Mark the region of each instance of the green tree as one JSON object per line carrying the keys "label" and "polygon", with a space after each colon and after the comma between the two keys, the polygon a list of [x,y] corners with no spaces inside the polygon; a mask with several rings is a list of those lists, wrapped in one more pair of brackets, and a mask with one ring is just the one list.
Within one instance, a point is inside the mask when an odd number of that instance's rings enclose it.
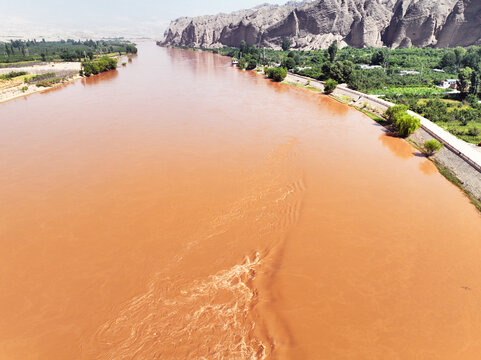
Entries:
{"label": "green tree", "polygon": [[467,51],[462,47],[459,46],[455,48],[454,51],[456,58],[456,65],[459,66],[460,66],[463,61]]}
{"label": "green tree", "polygon": [[248,46],[246,42],[247,41],[242,40],[240,43],[240,52],[241,52],[243,56],[248,54]]}
{"label": "green tree", "polygon": [[371,63],[373,65],[380,65],[384,67],[387,61],[387,57],[388,57],[387,53],[388,52],[383,49],[381,49],[372,54]]}
{"label": "green tree", "polygon": [[454,68],[456,66],[457,60],[456,55],[454,51],[449,51],[443,56],[440,63],[440,67],[444,69],[450,68]]}
{"label": "green tree", "polygon": [[481,81],[479,72],[473,71],[471,77],[471,85],[469,91],[469,93],[473,95],[477,95],[480,89]]}
{"label": "green tree", "polygon": [[324,92],[327,94],[331,94],[336,88],[338,84],[336,80],[332,79],[328,79],[324,84]]}
{"label": "green tree", "polygon": [[248,61],[246,69],[248,70],[252,70],[256,68],[257,66],[257,61],[254,59],[252,58]]}
{"label": "green tree", "polygon": [[292,69],[296,67],[296,63],[294,59],[295,58],[287,57],[283,62],[282,66],[288,69]]}
{"label": "green tree", "polygon": [[246,69],[247,65],[247,61],[245,57],[242,57],[240,60],[239,58],[238,67],[242,70]]}
{"label": "green tree", "polygon": [[291,40],[287,38],[284,38],[282,41],[282,50],[284,51],[288,51],[290,49],[291,45]]}
{"label": "green tree", "polygon": [[266,71],[266,75],[270,78],[277,82],[282,82],[286,77],[288,72],[287,69],[286,69],[282,67],[277,67],[272,68],[268,68]]}
{"label": "green tree", "polygon": [[396,126],[398,129],[398,134],[402,137],[406,137],[410,135],[418,129],[420,125],[420,119],[416,117],[410,115],[406,113],[404,113],[397,119]]}
{"label": "green tree", "polygon": [[388,121],[392,123],[395,123],[396,119],[402,114],[407,112],[408,108],[406,105],[396,105],[387,109],[385,115]]}
{"label": "green tree", "polygon": [[407,113],[407,106],[403,105],[396,105],[389,108],[386,112],[386,117],[398,131],[399,136],[403,137],[407,137],[419,128],[420,124],[420,120],[418,117],[412,116]]}
{"label": "green tree", "polygon": [[471,68],[467,67],[465,68],[460,70],[458,74],[458,89],[461,93],[465,95],[468,91],[470,87],[471,83],[471,78],[473,71]]}
{"label": "green tree", "polygon": [[329,46],[328,50],[329,58],[331,62],[334,62],[336,58],[338,50],[338,45],[337,41],[335,41]]}

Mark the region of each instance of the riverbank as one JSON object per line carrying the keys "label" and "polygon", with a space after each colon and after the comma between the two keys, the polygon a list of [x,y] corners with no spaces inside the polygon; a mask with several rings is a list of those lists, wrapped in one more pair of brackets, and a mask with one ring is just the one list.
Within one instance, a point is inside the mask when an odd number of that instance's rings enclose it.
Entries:
{"label": "riverbank", "polygon": [[[58,87],[77,80],[83,78],[80,74],[81,70],[86,71],[80,62],[49,62],[51,63],[35,64],[31,66],[14,67],[4,68],[0,69],[0,75],[5,75],[12,72],[25,73],[27,75],[20,75],[8,80],[0,80],[0,103],[2,103],[19,98]],[[112,69],[117,66],[117,62],[123,58],[123,56],[109,56],[109,58],[115,59],[115,65],[110,64],[108,70]],[[36,76],[39,80],[32,81]],[[99,69],[102,72],[107,70]]]}
{"label": "riverbank", "polygon": [[40,86],[41,87],[33,86],[29,86],[27,89],[23,90],[24,84],[13,87],[3,91],[0,89],[0,103],[4,103],[15,99],[27,96],[49,90],[66,84],[83,78],[78,75],[76,75],[62,82],[54,84],[50,87],[46,87]]}
{"label": "riverbank", "polygon": [[[476,208],[481,212],[481,152],[475,147],[459,139],[418,114],[410,112],[414,116],[420,117],[421,127],[406,140],[422,152],[425,140],[436,139],[445,145],[441,150],[429,158],[437,167],[440,173],[464,192]],[[383,119],[385,111],[394,104],[386,101],[339,85],[330,96],[353,107],[373,118]],[[284,82],[313,90],[323,92],[324,88],[323,82],[299,75],[289,73]],[[382,120],[377,122],[382,124]]]}
{"label": "riverbank", "polygon": [[[15,66],[0,69],[0,75],[5,75],[11,72],[22,72],[27,74],[7,80],[0,80],[0,103],[6,102],[18,98],[47,90],[81,78],[79,75],[79,71],[81,68],[81,62],[48,62],[50,63],[37,64],[30,66],[15,67]],[[39,86],[35,83],[29,83],[26,81],[29,77],[46,75],[50,74],[54,77],[62,78],[62,80],[56,83],[52,83],[51,86]]]}

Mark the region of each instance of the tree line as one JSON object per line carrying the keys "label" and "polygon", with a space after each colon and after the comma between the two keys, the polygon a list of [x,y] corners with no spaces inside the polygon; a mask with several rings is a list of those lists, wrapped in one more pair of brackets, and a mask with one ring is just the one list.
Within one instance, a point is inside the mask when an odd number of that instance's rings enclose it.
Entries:
{"label": "tree line", "polygon": [[80,61],[87,58],[92,60],[94,56],[117,53],[120,54],[133,54],[137,53],[137,49],[135,45],[127,42],[114,40],[106,40],[96,41],[92,40],[82,41],[77,41],[70,39],[61,41],[13,40],[9,42],[0,43],[0,63],[8,63],[46,61]]}
{"label": "tree line", "polygon": [[87,60],[82,62],[82,68],[80,71],[80,75],[90,77],[88,76],[94,75],[111,70],[117,69],[117,59],[105,56],[95,60]]}

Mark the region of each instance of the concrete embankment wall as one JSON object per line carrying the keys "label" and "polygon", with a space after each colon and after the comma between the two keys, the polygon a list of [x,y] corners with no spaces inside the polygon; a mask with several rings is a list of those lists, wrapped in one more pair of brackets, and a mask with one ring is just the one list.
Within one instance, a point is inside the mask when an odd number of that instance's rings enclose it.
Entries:
{"label": "concrete embankment wall", "polygon": [[[409,111],[410,114],[419,118],[421,122],[421,126],[410,138],[417,146],[422,147],[425,141],[431,139],[435,139],[446,145],[437,153],[432,157],[439,163],[450,169],[463,184],[463,187],[481,201],[481,152],[472,145],[465,142],[446,131],[427,119],[415,113]],[[354,106],[366,109],[377,114],[382,114],[390,107],[396,105],[389,102],[339,85],[332,94],[339,98],[344,99]],[[285,81],[301,85],[312,87],[324,92],[324,87],[323,82],[306,77],[289,73]]]}

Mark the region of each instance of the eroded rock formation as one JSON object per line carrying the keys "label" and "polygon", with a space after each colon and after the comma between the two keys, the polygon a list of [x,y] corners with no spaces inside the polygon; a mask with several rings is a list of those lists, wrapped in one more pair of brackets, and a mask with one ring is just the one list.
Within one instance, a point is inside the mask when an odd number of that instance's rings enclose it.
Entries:
{"label": "eroded rock formation", "polygon": [[481,45],[481,0],[316,0],[299,3],[290,2],[283,6],[265,4],[252,9],[238,11],[233,13],[191,18],[179,18],[171,23],[160,44],[202,47],[238,46],[243,39],[250,45],[279,48],[284,38],[291,38],[293,48],[306,49],[326,48],[333,40],[338,40],[342,46],[350,45],[355,47],[376,46],[403,47],[412,46],[435,46],[439,47]]}

